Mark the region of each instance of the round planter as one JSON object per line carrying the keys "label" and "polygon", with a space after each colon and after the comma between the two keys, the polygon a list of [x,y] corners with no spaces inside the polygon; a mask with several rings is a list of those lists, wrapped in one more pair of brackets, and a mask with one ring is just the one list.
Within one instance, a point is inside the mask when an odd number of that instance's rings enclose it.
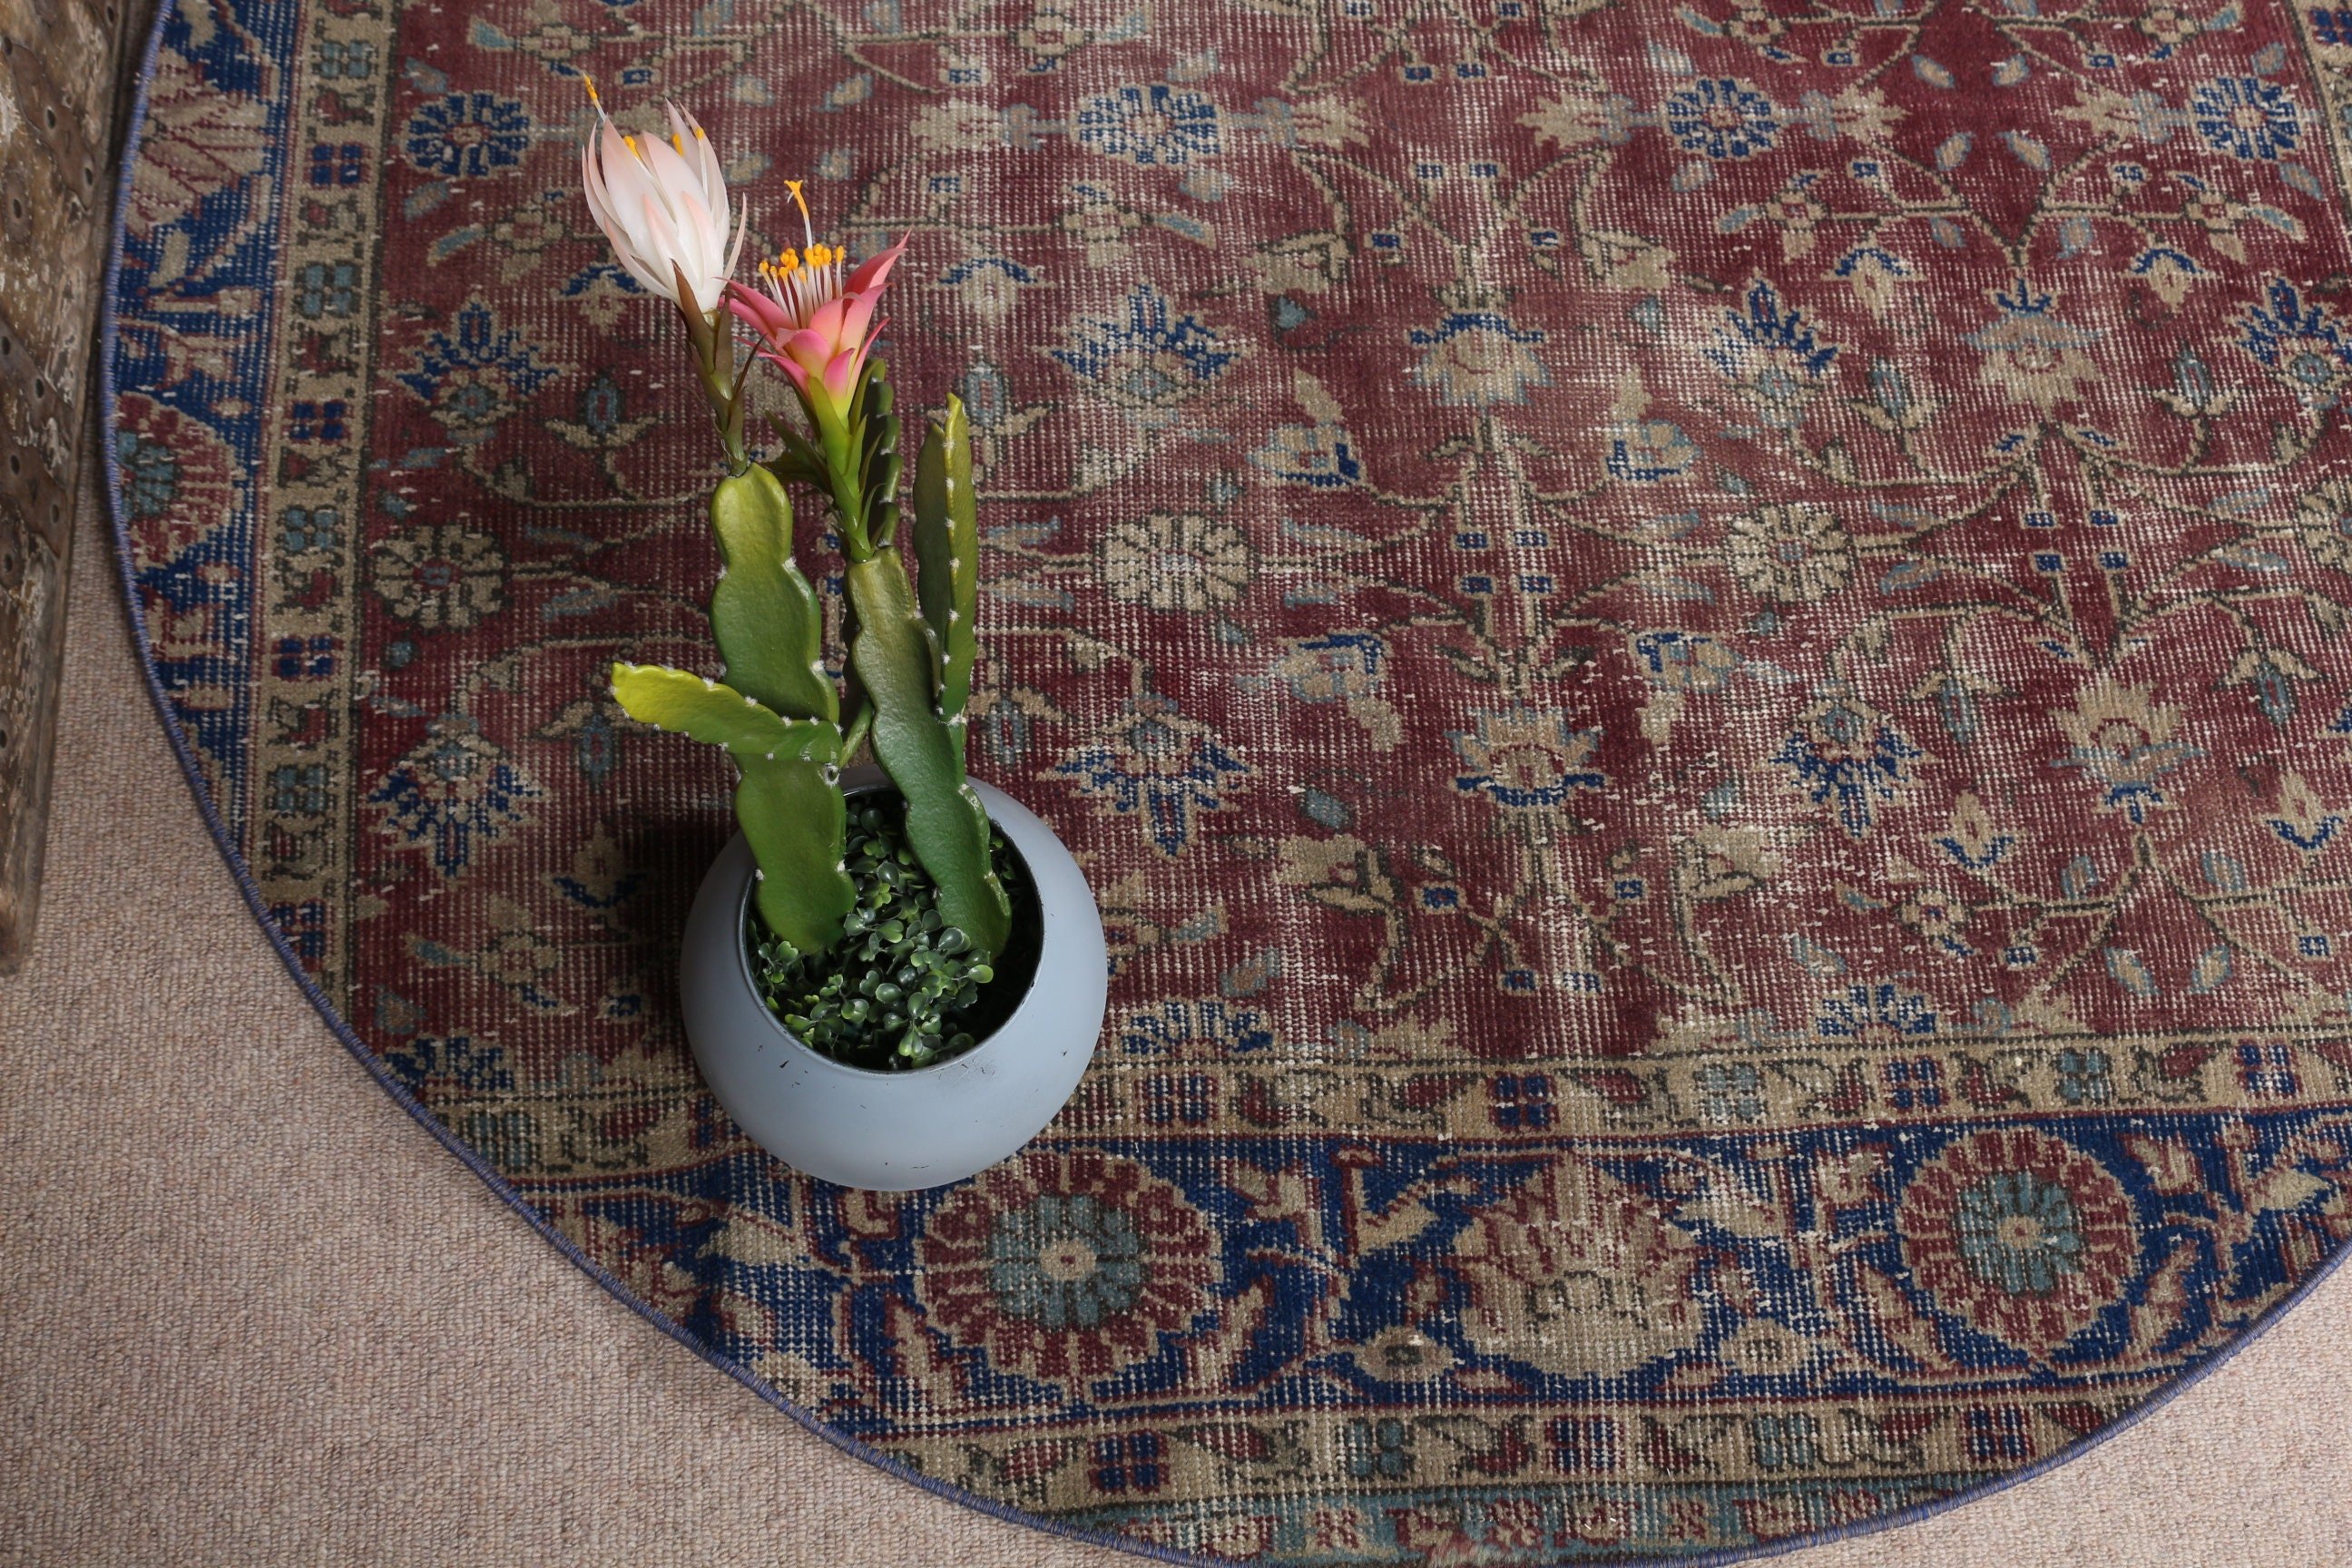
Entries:
{"label": "round planter", "polygon": [[[682,1015],[697,1062],[720,1104],[754,1142],[798,1171],[844,1185],[887,1191],[915,1191],[965,1178],[1013,1153],[1046,1125],[1072,1094],[1093,1052],[1108,1002],[1107,951],[1098,910],[1078,865],[1043,821],[994,786],[973,781],[990,816],[1026,864],[1042,915],[1043,941],[1036,974],[1008,1020],[971,1049],[949,1060],[898,1072],[845,1066],[807,1047],[766,1007],[754,983],[744,935],[755,862],[740,833],[723,850],[702,882],[685,931],[680,964]],[[862,767],[844,774],[844,788],[852,795],[887,786],[880,769]]]}

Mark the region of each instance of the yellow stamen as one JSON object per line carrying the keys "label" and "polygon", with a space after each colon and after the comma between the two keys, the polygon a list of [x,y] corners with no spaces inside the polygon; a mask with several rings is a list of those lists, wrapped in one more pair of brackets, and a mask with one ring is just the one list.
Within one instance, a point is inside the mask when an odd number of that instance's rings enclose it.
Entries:
{"label": "yellow stamen", "polygon": [[696,140],[699,142],[707,141],[707,132],[698,123],[693,128]]}
{"label": "yellow stamen", "polygon": [[596,87],[591,75],[583,70],[581,74],[587,96],[592,104],[601,109],[601,100]]}
{"label": "yellow stamen", "polygon": [[789,247],[780,251],[776,258],[775,266],[777,270],[787,275],[798,271],[803,264],[802,259],[798,253]]}
{"label": "yellow stamen", "polygon": [[625,149],[633,155],[637,153],[636,140],[634,135],[625,134],[624,142]]}
{"label": "yellow stamen", "polygon": [[809,247],[805,257],[806,265],[813,269],[821,269],[831,265],[838,259],[838,254],[829,247],[820,244]]}

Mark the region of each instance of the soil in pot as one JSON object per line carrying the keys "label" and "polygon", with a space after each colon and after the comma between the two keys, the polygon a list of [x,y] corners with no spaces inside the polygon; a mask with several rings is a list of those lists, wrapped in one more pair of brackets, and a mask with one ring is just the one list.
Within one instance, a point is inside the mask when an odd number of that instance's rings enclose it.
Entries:
{"label": "soil in pot", "polygon": [[985,1040],[1013,1016],[1034,980],[1042,951],[1043,916],[1026,863],[1001,831],[992,829],[992,866],[1013,905],[1013,931],[1003,950],[982,963],[961,932],[941,922],[936,888],[903,837],[904,800],[894,790],[872,790],[851,796],[845,865],[859,894],[843,937],[823,953],[801,955],[770,935],[747,899],[743,929],[752,975],[770,1011],[804,1045],[844,1065],[877,1071],[908,1070],[949,1060]]}

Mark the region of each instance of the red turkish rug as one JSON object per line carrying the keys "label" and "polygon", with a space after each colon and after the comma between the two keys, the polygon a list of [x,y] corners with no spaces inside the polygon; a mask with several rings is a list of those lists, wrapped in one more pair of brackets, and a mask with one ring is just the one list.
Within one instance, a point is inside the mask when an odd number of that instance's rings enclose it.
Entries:
{"label": "red turkish rug", "polygon": [[[2344,225],[2352,12],[2267,0],[1026,0],[664,8],[624,0],[226,0],[175,11],[159,31],[111,288],[112,452],[126,576],[163,709],[234,863],[303,984],[397,1099],[623,1299],[835,1441],[974,1506],[1179,1559],[1319,1564],[1693,1561],[1889,1521],[2016,1478],[2097,1437],[2210,1363],[2323,1270],[2352,1233],[2351,247]],[[1048,818],[1085,860],[1114,936],[1112,1016],[1078,1099],[1028,1152],[958,1188],[896,1198],[812,1184],[750,1147],[704,1095],[676,1022],[675,933],[729,823],[723,763],[625,721],[603,693],[614,658],[707,667],[709,441],[671,325],[615,269],[575,190],[587,69],[625,117],[675,95],[706,122],[778,243],[788,175],[856,251],[908,234],[888,350],[915,402],[961,392],[983,477],[984,651],[973,766]]]}

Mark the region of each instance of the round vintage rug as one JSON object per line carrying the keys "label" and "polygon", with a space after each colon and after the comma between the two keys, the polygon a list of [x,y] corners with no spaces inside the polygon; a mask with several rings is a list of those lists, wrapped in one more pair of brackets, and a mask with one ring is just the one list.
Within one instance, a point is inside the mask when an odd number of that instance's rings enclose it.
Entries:
{"label": "round vintage rug", "polygon": [[[537,1226],[636,1308],[840,1443],[972,1505],[1173,1557],[1307,1564],[1686,1560],[1884,1521],[2020,1475],[2107,1430],[2210,1362],[2320,1272],[2352,1232],[2351,247],[2343,226],[2352,12],[2267,0],[846,0],[662,8],[625,0],[223,0],[176,10],[159,29],[113,279],[111,451],[127,578],[164,710],[257,908],[363,1062]],[[1049,818],[1087,863],[1114,939],[1111,1017],[1077,1100],[1024,1155],[949,1191],[883,1197],[804,1181],[749,1147],[702,1091],[676,1022],[675,933],[729,823],[724,763],[623,721],[603,692],[614,658],[709,665],[703,492],[717,470],[675,330],[617,271],[575,191],[587,68],[626,118],[673,94],[698,111],[780,242],[788,174],[856,249],[912,235],[890,310],[899,385],[969,404],[984,486],[984,649],[973,766]]]}

